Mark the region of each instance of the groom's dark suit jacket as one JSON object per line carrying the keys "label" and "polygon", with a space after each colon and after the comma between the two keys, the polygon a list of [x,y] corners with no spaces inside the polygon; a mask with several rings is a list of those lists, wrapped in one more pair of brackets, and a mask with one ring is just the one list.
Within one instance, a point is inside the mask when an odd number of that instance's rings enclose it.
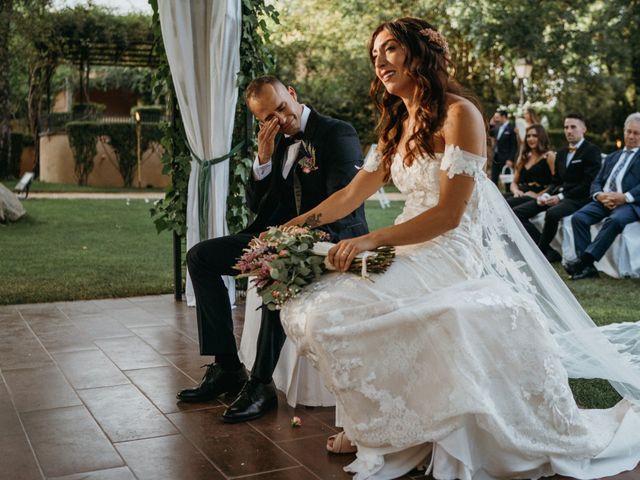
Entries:
{"label": "groom's dark suit jacket", "polygon": [[[333,193],[347,185],[355,175],[362,164],[362,155],[358,136],[354,128],[348,123],[322,115],[311,109],[300,147],[298,158],[290,170],[286,179],[282,175],[283,166],[286,159],[286,148],[283,135],[278,136],[272,158],[272,172],[265,178],[256,182],[251,175],[247,190],[248,207],[256,214],[255,220],[243,232],[256,234],[265,230],[270,226],[282,224],[294,217],[313,208]],[[368,232],[363,205],[345,217],[322,228],[330,234],[332,241],[363,235]],[[316,169],[308,173],[304,172],[299,162],[303,154],[315,152]]]}
{"label": "groom's dark suit jacket", "polygon": [[[351,125],[342,121],[321,115],[311,109],[304,133],[298,157],[285,180],[282,175],[286,151],[283,135],[277,138],[272,161],[272,171],[267,177],[259,181],[254,180],[252,175],[247,190],[248,207],[256,214],[256,219],[243,233],[259,234],[270,226],[283,224],[300,213],[307,212],[335,192],[348,184],[362,165],[361,149],[357,133]],[[260,332],[258,337],[257,354],[252,374],[264,382],[270,379],[279,358],[279,354],[286,337],[279,319],[279,312],[263,308]],[[366,234],[368,230],[363,204],[343,219],[321,227],[329,233],[333,242]],[[306,174],[299,162],[304,153],[315,153],[316,169]]]}
{"label": "groom's dark suit jacket", "polygon": [[582,202],[586,204],[589,199],[589,193],[591,184],[599,172],[601,165],[601,158],[600,149],[595,145],[585,140],[575,152],[568,167],[567,164],[567,157],[569,152],[567,147],[558,150],[555,162],[555,173],[548,191],[551,196],[562,192],[565,198]]}

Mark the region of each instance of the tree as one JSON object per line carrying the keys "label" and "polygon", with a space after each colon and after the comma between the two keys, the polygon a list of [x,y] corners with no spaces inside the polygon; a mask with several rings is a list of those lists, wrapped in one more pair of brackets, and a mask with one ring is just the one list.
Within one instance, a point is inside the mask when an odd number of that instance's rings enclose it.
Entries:
{"label": "tree", "polygon": [[[11,156],[11,126],[10,124],[11,118],[9,68],[0,68],[0,170],[4,170],[4,166],[9,164]],[[0,65],[10,65],[10,45],[11,23],[13,12],[13,0],[3,0],[0,3]]]}

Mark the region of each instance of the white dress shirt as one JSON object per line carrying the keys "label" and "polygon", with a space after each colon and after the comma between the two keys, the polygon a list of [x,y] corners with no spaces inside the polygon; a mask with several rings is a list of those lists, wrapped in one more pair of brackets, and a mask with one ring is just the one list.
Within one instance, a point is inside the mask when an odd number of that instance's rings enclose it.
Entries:
{"label": "white dress shirt", "polygon": [[505,121],[500,127],[498,131],[496,136],[496,140],[499,140],[504,132],[509,122],[507,121]]}
{"label": "white dress shirt", "polygon": [[[284,179],[287,177],[298,155],[301,143],[301,140],[287,147],[285,164],[284,162],[282,173]],[[261,165],[257,156],[256,157],[253,166],[253,177],[256,181],[260,181],[269,175],[272,170],[272,160],[270,159],[265,163]],[[302,105],[303,109],[300,121],[300,131],[304,133],[311,110],[306,105]],[[290,136],[285,134],[286,139]]]}
{"label": "white dress shirt", "polygon": [[574,145],[575,151],[572,152],[568,152],[566,162],[566,166],[567,168],[570,164],[576,152],[584,142],[584,138],[582,138],[579,142]]}

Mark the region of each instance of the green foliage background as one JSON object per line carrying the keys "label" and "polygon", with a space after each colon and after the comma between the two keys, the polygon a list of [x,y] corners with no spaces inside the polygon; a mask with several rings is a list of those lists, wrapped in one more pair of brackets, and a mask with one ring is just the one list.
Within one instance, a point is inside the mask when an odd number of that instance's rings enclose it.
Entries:
{"label": "green foliage background", "polygon": [[528,101],[547,104],[552,127],[561,128],[562,115],[570,111],[581,111],[586,117],[590,130],[598,135],[603,143],[620,138],[624,119],[630,113],[640,109],[640,48],[640,0],[557,0],[535,1],[477,0],[473,2],[458,0],[355,0],[348,2],[337,0],[281,0],[276,3],[280,13],[280,24],[272,26],[272,38],[278,63],[277,73],[297,88],[302,100],[311,104],[320,111],[353,122],[365,144],[373,141],[375,120],[368,94],[373,72],[368,60],[367,45],[370,33],[380,22],[402,16],[418,16],[430,21],[448,37],[454,61],[456,78],[478,97],[486,112],[492,112],[497,106],[518,103],[519,90],[513,64],[519,58],[527,58],[533,65],[532,78],[525,84]]}

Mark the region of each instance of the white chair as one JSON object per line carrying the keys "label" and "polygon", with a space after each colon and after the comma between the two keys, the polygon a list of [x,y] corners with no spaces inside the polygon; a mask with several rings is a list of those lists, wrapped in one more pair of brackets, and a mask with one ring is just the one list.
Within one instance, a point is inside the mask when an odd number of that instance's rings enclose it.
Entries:
{"label": "white chair", "polygon": [[[298,404],[309,406],[335,406],[335,400],[333,396],[325,387],[318,373],[305,357],[299,356],[293,343],[287,338],[282,349],[279,360],[273,375],[273,379],[277,388],[285,393],[288,404],[294,407]],[[246,299],[244,324],[239,352],[240,359],[248,369],[252,368],[255,359],[257,340],[260,328],[261,318],[261,312],[258,308],[262,303],[250,278]]]}
{"label": "white chair", "polygon": [[[640,222],[634,222],[626,226],[620,235],[618,235],[613,243],[602,258],[602,259],[594,264],[598,270],[612,277],[617,278],[631,277],[632,278],[640,278]],[[576,258],[574,239],[571,222],[571,217],[565,217],[562,222],[561,230],[562,252],[564,261],[570,261]],[[594,239],[602,226],[602,222],[591,226],[591,238]]]}
{"label": "white chair", "polygon": [[[640,278],[640,222],[635,222],[626,226],[622,233],[617,237],[602,259],[594,264],[598,270],[614,278],[621,278],[625,277]],[[573,261],[576,257],[573,233],[571,223],[571,216],[563,218],[557,233],[551,245],[555,250],[562,252],[563,262]],[[545,211],[530,220],[540,231],[543,226]],[[591,238],[594,239],[602,226],[602,222],[591,226]]]}

